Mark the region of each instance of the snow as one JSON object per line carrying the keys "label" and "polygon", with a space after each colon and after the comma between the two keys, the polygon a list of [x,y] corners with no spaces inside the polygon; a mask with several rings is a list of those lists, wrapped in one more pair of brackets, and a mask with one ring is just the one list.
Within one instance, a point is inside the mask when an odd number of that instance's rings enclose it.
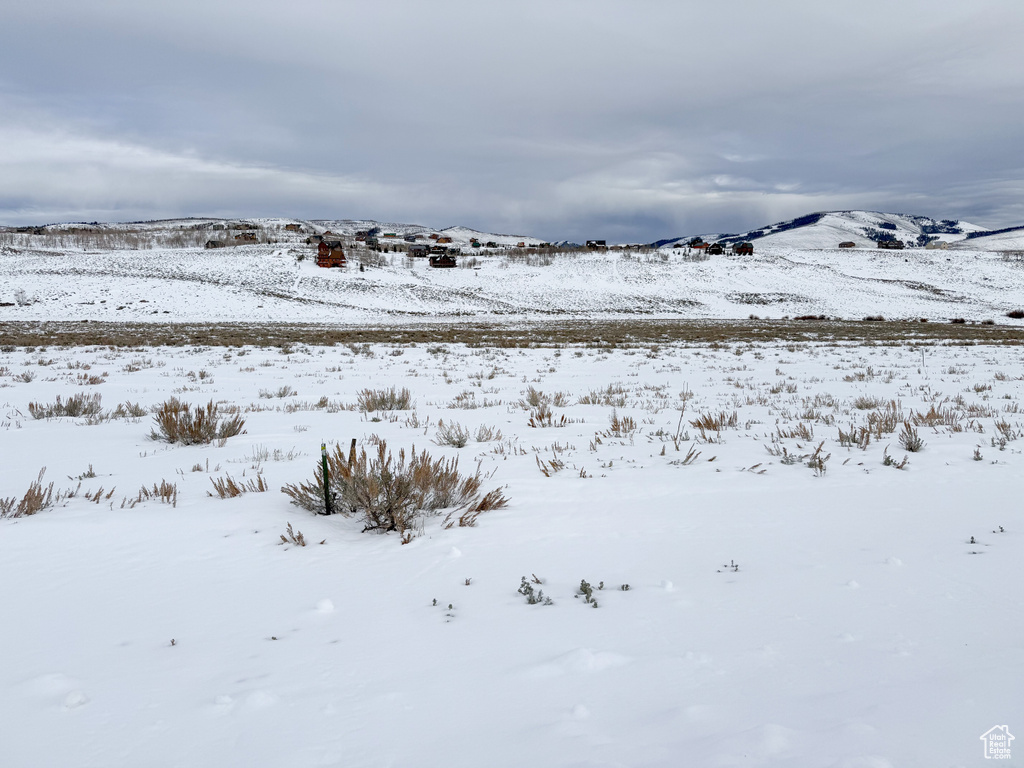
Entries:
{"label": "snow", "polygon": [[[1,714],[4,766],[705,766],[968,766],[983,760],[979,736],[1020,711],[1024,585],[1019,577],[1024,513],[1017,502],[1024,463],[1017,439],[999,446],[997,421],[1020,433],[1020,347],[784,345],[760,344],[614,348],[469,349],[455,344],[317,348],[0,349],[1,497],[20,496],[42,468],[60,490],[82,485],[78,495],[32,517],[0,520]],[[363,532],[357,518],[314,516],[291,505],[279,488],[311,478],[322,441],[366,444],[376,434],[395,450],[417,446],[490,474],[484,487],[502,487],[511,504],[483,514],[474,528],[444,528],[429,516],[411,542]],[[98,392],[107,410],[126,400],[151,408],[169,398],[239,405],[247,433],[205,446],[172,446],[148,439],[152,419],[32,419],[27,405]],[[900,471],[882,461],[905,456],[894,433],[861,448],[839,445],[838,429],[866,422],[865,397],[898,401],[902,417],[940,407],[960,412],[962,429],[919,426],[927,446]],[[409,387],[420,426],[405,412],[371,414],[316,407],[318,399],[350,405],[361,388]],[[501,428],[504,441],[450,448],[432,444],[438,420]],[[566,428],[531,428],[521,400],[532,388],[561,399]],[[210,495],[212,478],[253,479],[259,472],[271,490],[224,500]],[[152,499],[124,509],[120,500],[163,480],[178,485],[177,507]],[[688,423],[700,415],[737,412],[737,427],[704,434]],[[516,588],[535,573],[554,605],[528,605]],[[809,455],[820,442],[829,458],[823,475],[778,453]],[[609,389],[623,392],[619,404],[580,405],[579,397]],[[467,390],[494,405],[461,410],[454,400]],[[308,547],[281,544],[287,523],[304,533]],[[611,434],[611,417],[635,419],[636,432]],[[582,578],[594,585],[598,609],[576,596]],[[536,463],[554,459],[566,467],[546,478]],[[102,488],[113,495],[94,504],[83,496]],[[799,428],[814,430],[811,439],[779,436]],[[83,371],[104,383],[81,385]],[[286,385],[298,394],[268,398]]]}
{"label": "snow", "polygon": [[716,256],[701,262],[688,261],[679,252],[578,252],[541,256],[490,255],[462,259],[463,269],[430,269],[423,259],[407,259],[403,254],[385,254],[385,266],[359,270],[356,250],[346,270],[316,268],[313,247],[304,245],[259,244],[212,250],[190,248],[104,251],[0,249],[0,305],[0,321],[64,319],[145,322],[280,321],[334,323],[391,323],[440,318],[467,319],[636,316],[745,319],[752,314],[767,318],[819,314],[850,319],[873,315],[895,318],[1005,320],[1005,312],[1021,307],[1021,264],[997,252],[910,249],[897,251],[784,248],[758,242],[754,256]]}

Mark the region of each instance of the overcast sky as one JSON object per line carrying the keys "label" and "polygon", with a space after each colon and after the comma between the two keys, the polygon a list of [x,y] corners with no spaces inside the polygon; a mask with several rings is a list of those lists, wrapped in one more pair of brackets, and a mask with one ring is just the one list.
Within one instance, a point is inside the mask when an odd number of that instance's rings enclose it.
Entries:
{"label": "overcast sky", "polygon": [[306,0],[0,0],[0,224],[22,224],[72,220],[116,221],[184,216],[288,216],[300,218],[367,218],[440,227],[456,225],[550,239],[639,241],[695,233],[740,231],[813,211],[858,208],[958,218],[991,227],[1024,224],[1024,2],[1020,0],[700,0],[540,0],[376,0],[369,2]]}

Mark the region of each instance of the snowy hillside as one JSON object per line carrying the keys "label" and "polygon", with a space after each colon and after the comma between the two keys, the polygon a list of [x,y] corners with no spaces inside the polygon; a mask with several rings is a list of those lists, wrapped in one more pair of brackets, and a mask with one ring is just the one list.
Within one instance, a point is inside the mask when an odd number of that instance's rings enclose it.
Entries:
{"label": "snowy hillside", "polygon": [[999,230],[989,233],[979,233],[956,243],[955,248],[967,250],[978,251],[1004,252],[1009,251],[1024,251],[1024,227],[1016,227],[1005,230]]}
{"label": "snowy hillside", "polygon": [[[731,243],[751,240],[757,248],[768,244],[779,247],[805,249],[837,248],[840,242],[854,242],[856,246],[875,248],[879,239],[898,239],[909,245],[923,243],[922,237],[945,242],[954,242],[964,239],[968,234],[985,231],[984,227],[953,220],[936,220],[929,217],[866,211],[840,211],[815,213],[734,235],[710,234],[701,236],[707,241]],[[661,247],[670,247],[677,242],[687,242],[690,237],[658,242]]]}
{"label": "snowy hillside", "polygon": [[497,255],[461,258],[463,268],[439,270],[400,254],[381,254],[383,266],[358,270],[358,250],[346,270],[316,268],[312,247],[297,243],[286,247],[258,244],[212,250],[192,248],[88,252],[0,249],[0,320],[259,321],[269,320],[342,323],[399,322],[436,317],[458,318],[639,315],[704,318],[784,317],[815,314],[856,320],[864,316],[989,319],[1010,322],[1002,315],[1021,306],[1021,264],[996,253],[913,249],[905,251],[797,249],[772,246],[762,240],[753,256],[716,256],[704,261],[688,261],[680,252],[580,252],[542,256]]}

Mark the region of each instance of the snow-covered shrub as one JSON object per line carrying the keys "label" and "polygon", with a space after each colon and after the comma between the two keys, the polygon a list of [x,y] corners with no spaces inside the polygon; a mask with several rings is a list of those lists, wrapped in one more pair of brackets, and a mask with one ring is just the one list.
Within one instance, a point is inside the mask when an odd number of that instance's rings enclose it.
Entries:
{"label": "snow-covered shrub", "polygon": [[388,410],[410,410],[413,406],[412,395],[407,387],[399,391],[394,386],[389,389],[383,389],[379,390],[365,389],[358,393],[357,400],[358,409],[365,412]]}
{"label": "snow-covered shrub", "polygon": [[441,446],[450,446],[460,448],[464,447],[468,444],[470,437],[470,430],[455,422],[451,422],[446,425],[443,421],[439,421],[434,443]]}
{"label": "snow-covered shrub", "polygon": [[[472,475],[462,475],[458,469],[458,459],[433,459],[425,452],[400,450],[396,459],[387,448],[386,441],[377,439],[377,454],[370,458],[364,448],[357,456],[354,446],[347,457],[339,444],[327,455],[329,491],[334,512],[346,515],[361,515],[365,531],[403,533],[412,526],[422,513],[451,508],[446,526],[472,526],[481,512],[506,506],[509,501],[497,490],[482,495],[481,486],[484,479],[479,470]],[[318,462],[312,481],[298,485],[289,484],[281,490],[298,506],[319,514],[326,513],[323,468]]]}
{"label": "snow-covered shrub", "polygon": [[154,417],[157,429],[151,430],[151,439],[186,445],[207,444],[216,440],[222,440],[243,433],[244,420],[236,414],[229,418],[221,416],[219,406],[211,400],[206,406],[196,406],[191,410],[189,405],[172,397],[157,407]]}
{"label": "snow-covered shrub", "polygon": [[[521,581],[521,585],[517,591],[525,597],[527,604],[534,605],[538,604],[545,605],[552,605],[553,601],[544,595],[543,590],[535,590],[532,583],[524,576]],[[534,583],[540,583],[539,580]]]}
{"label": "snow-covered shrub", "polygon": [[28,408],[31,415],[36,419],[47,419],[61,417],[94,417],[100,415],[102,411],[101,404],[101,395],[97,393],[89,394],[82,393],[71,396],[63,403],[59,394],[54,403],[46,404],[30,402]]}
{"label": "snow-covered shrub", "polygon": [[919,452],[924,448],[925,444],[923,440],[919,435],[917,430],[911,426],[909,422],[905,422],[903,431],[899,434],[899,443],[902,448],[909,452]]}
{"label": "snow-covered shrub", "polygon": [[26,292],[23,288],[17,288],[14,293],[14,297],[15,301],[18,306],[26,306],[32,303]]}

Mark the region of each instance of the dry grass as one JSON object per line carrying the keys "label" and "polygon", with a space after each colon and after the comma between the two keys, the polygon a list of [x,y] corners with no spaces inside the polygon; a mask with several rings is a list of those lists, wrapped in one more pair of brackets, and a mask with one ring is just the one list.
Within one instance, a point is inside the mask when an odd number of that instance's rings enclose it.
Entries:
{"label": "dry grass", "polygon": [[[256,480],[237,482],[229,474],[222,478],[210,478],[217,496],[222,499],[236,497],[248,492],[266,492],[269,488],[261,474],[257,474]],[[207,495],[213,497],[215,494],[208,491]]]}
{"label": "dry grass", "polygon": [[295,531],[290,522],[287,525],[285,534],[280,535],[281,543],[286,545],[290,544],[303,547],[307,546],[307,543],[301,531]]}
{"label": "dry grass", "polygon": [[609,417],[610,427],[606,432],[602,433],[601,437],[616,438],[632,438],[637,429],[636,421],[631,416],[619,416],[616,409],[613,409],[611,416]]}
{"label": "dry grass", "polygon": [[461,343],[473,347],[512,348],[576,345],[599,349],[673,343],[701,344],[787,342],[854,342],[892,346],[918,343],[1024,345],[1024,327],[971,324],[956,325],[899,321],[868,323],[853,321],[796,321],[759,319],[731,320],[654,319],[640,318],[621,320],[567,320],[533,323],[514,329],[503,323],[421,324],[408,326],[352,329],[282,323],[180,323],[133,325],[110,322],[46,322],[42,323],[0,322],[0,334],[6,345],[18,347],[63,347],[99,345],[130,348],[163,346],[284,347],[300,344],[320,345],[421,344],[426,347]]}
{"label": "dry grass", "polygon": [[[421,513],[450,508],[471,525],[481,512],[506,506],[507,500],[499,491],[481,495],[480,487],[484,479],[479,469],[472,475],[462,475],[458,469],[458,459],[433,459],[425,452],[419,452],[413,447],[408,455],[401,449],[396,459],[387,448],[386,441],[375,438],[377,453],[370,457],[364,448],[357,454],[354,441],[347,456],[339,444],[328,456],[328,489],[333,500],[334,511],[347,515],[360,515],[364,523],[364,531],[404,533],[413,527]],[[323,470],[318,462],[313,481],[297,485],[287,485],[282,490],[296,505],[321,515],[326,512]]]}
{"label": "dry grass", "polygon": [[244,420],[238,415],[222,418],[219,406],[211,400],[206,406],[196,406],[191,409],[189,405],[172,397],[157,407],[154,417],[157,429],[152,430],[150,438],[174,444],[190,445],[211,443],[215,440],[222,440],[243,433]]}
{"label": "dry grass", "polygon": [[46,404],[32,402],[28,404],[29,413],[36,419],[46,419],[64,417],[76,418],[81,417],[94,417],[102,413],[100,393],[79,393],[68,398],[63,403],[59,394],[54,403]]}
{"label": "dry grass", "polygon": [[178,490],[176,484],[170,483],[162,479],[158,486],[155,482],[152,487],[142,486],[136,496],[132,498],[125,497],[122,501],[121,508],[126,508],[131,509],[144,501],[155,499],[163,503],[176,507],[178,495]]}
{"label": "dry grass", "polygon": [[577,402],[582,405],[603,405],[617,408],[626,406],[626,398],[627,390],[620,384],[609,384],[604,390],[593,390],[579,398]]}
{"label": "dry grass", "polygon": [[719,432],[726,428],[736,428],[738,425],[738,413],[734,410],[731,415],[721,411],[719,414],[707,413],[700,413],[696,419],[690,421],[691,426],[697,429],[703,434],[709,432]]}
{"label": "dry grass", "polygon": [[40,471],[36,480],[31,483],[28,489],[20,500],[16,497],[0,498],[0,518],[19,518],[33,515],[60,502],[65,498],[71,496],[74,492],[60,493],[54,493],[54,483],[50,482],[47,486],[43,486],[43,478],[46,470],[44,466]]}
{"label": "dry grass", "polygon": [[477,430],[475,437],[476,442],[482,442],[501,441],[503,437],[502,433],[499,429],[485,425],[480,425]]}
{"label": "dry grass", "polygon": [[533,410],[527,423],[529,427],[536,428],[565,427],[569,422],[564,414],[557,419],[548,405],[542,404]]}
{"label": "dry grass", "polygon": [[360,411],[367,412],[393,410],[410,410],[415,406],[410,392],[407,387],[400,390],[394,387],[388,389],[375,390],[367,388],[357,394],[357,406]]}

